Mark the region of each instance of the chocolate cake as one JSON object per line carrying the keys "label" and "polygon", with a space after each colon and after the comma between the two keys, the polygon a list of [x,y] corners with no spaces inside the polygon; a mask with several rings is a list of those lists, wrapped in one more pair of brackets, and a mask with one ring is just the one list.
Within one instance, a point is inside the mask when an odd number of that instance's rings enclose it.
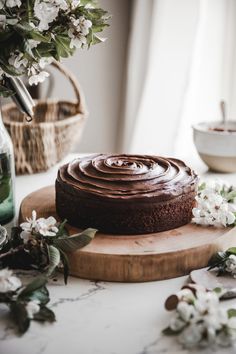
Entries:
{"label": "chocolate cake", "polygon": [[135,155],[110,155],[99,154],[76,159],[70,163],[62,166],[59,170],[56,182],[56,206],[57,212],[61,219],[67,219],[71,225],[81,228],[93,227],[104,233],[121,234],[139,234],[152,233],[171,229],[181,226],[190,222],[194,205],[198,179],[195,173],[181,161],[173,158],[164,158],[157,156]]}

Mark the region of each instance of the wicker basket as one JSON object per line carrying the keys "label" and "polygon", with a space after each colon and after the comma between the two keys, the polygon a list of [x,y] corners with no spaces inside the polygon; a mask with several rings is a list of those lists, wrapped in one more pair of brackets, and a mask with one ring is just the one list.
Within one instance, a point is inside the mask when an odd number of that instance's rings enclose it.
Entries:
{"label": "wicker basket", "polygon": [[70,152],[71,152],[80,139],[85,121],[87,116],[87,112],[83,95],[80,87],[73,75],[58,62],[53,62],[53,65],[68,78],[72,85],[77,99],[73,101],[66,101],[50,99],[44,100],[36,100],[35,114],[34,118],[31,122],[27,122],[26,116],[20,112],[14,104],[8,104],[3,106],[2,111],[4,123],[12,139],[14,148],[15,158],[16,174],[22,174],[26,173],[30,174],[46,170],[54,165]]}

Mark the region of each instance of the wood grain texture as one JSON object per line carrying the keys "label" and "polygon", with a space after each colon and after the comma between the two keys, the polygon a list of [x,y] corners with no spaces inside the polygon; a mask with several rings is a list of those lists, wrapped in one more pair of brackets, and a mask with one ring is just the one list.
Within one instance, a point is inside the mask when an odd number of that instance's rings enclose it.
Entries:
{"label": "wood grain texture", "polygon": [[[184,275],[195,269],[201,268],[206,266],[211,256],[216,252],[235,245],[236,241],[236,230],[223,228],[203,227],[191,224],[179,228],[154,234],[125,236],[98,234],[90,244],[81,250],[68,255],[70,264],[70,274],[76,276],[88,279],[109,281],[132,282],[137,282],[159,280],[167,279]],[[52,214],[59,220],[56,214],[55,207],[55,193],[54,186],[48,186],[32,193],[23,200],[21,205],[19,219],[21,221],[31,215],[32,210],[36,210],[38,217],[46,217]],[[79,231],[68,225],[70,235]]]}

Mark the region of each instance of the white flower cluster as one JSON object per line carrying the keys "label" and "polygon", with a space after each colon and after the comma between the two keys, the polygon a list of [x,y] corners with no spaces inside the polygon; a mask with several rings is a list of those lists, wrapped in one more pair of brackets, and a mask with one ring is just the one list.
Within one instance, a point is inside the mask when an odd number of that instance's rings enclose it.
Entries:
{"label": "white flower cluster", "polygon": [[[8,60],[8,63],[23,74],[26,69],[29,79],[29,84],[31,85],[41,83],[49,76],[49,73],[43,70],[44,69],[46,65],[48,65],[52,62],[53,58],[49,57],[43,57],[39,59],[39,62],[34,62],[30,64],[27,58],[25,58],[24,54],[18,51],[17,51],[13,53],[12,52]],[[33,40],[29,40],[28,43],[29,47],[32,48],[37,47],[37,46],[39,42]]]}
{"label": "white flower cluster", "polygon": [[196,199],[197,204],[195,208],[193,208],[193,220],[196,224],[207,225],[212,225],[217,227],[221,226],[225,226],[233,225],[236,220],[236,198],[234,197],[234,193],[236,197],[236,189],[234,189],[230,186],[219,180],[214,181],[209,181],[204,183],[200,185],[198,193]]}
{"label": "white flower cluster", "polygon": [[86,45],[87,41],[86,37],[89,33],[89,29],[92,27],[92,23],[90,20],[86,20],[84,16],[81,16],[77,19],[71,16],[71,25],[68,34],[71,39],[70,46],[70,48],[80,48]]}
{"label": "white flower cluster", "polygon": [[57,17],[60,10],[65,11],[66,11],[71,7],[72,10],[79,6],[80,2],[79,0],[72,0],[71,3],[66,0],[36,0],[34,6],[34,13],[36,17],[40,20],[38,27],[39,31],[44,31],[49,29],[49,24],[54,21]]}
{"label": "white flower cluster", "polygon": [[235,279],[236,277],[236,255],[231,254],[228,258],[225,263],[226,267],[225,269],[229,274],[230,272]]}
{"label": "white flower cluster", "polygon": [[51,216],[46,219],[45,218],[41,218],[37,219],[37,215],[35,210],[33,210],[32,213],[32,217],[30,218],[26,218],[26,222],[20,224],[21,229],[22,227],[21,237],[24,241],[25,243],[30,239],[31,239],[33,235],[37,235],[38,234],[42,236],[47,236],[51,237],[56,236],[59,230],[58,231],[57,225],[56,227],[57,222],[55,218]]}
{"label": "white flower cluster", "polygon": [[211,346],[217,344],[221,346],[231,346],[236,339],[236,318],[228,316],[228,311],[220,307],[219,300],[219,295],[214,291],[208,291],[204,288],[195,285],[191,285],[188,287],[183,289],[176,294],[178,299],[175,315],[170,322],[169,328],[178,335],[179,342],[185,347],[189,348],[198,346],[202,347]]}
{"label": "white flower cluster", "polygon": [[[35,18],[40,21],[37,26],[32,22],[28,23],[32,30],[36,29],[41,32],[50,30],[50,24],[57,19],[60,10],[61,11],[67,12],[68,20],[68,25],[67,30],[70,41],[70,49],[85,47],[87,44],[87,40],[86,36],[89,34],[89,30],[92,26],[92,22],[83,16],[76,18],[75,15],[70,15],[72,11],[78,7],[81,1],[77,0],[68,1],[66,0],[35,0],[33,9]],[[32,61],[32,57],[30,60],[22,53],[17,50],[11,53],[8,62],[12,67],[22,74],[27,73],[30,85],[36,85],[43,82],[49,75],[49,72],[43,70],[46,64],[50,64],[53,58],[42,58],[38,61]],[[0,10],[5,6],[10,7],[21,6],[21,0],[0,0]],[[5,28],[8,23],[12,25],[18,22],[17,18],[8,20],[5,15],[1,14],[0,17],[0,28],[6,29]],[[26,44],[30,50],[36,48],[41,42],[32,39],[28,39]],[[51,34],[52,38],[54,35],[52,32]]]}
{"label": "white flower cluster", "polygon": [[0,9],[3,9],[5,7],[12,8],[18,6],[16,7],[20,7],[22,3],[21,0],[0,0]]}
{"label": "white flower cluster", "polygon": [[13,291],[16,291],[22,284],[19,278],[16,277],[12,275],[12,271],[7,269],[4,269],[0,270],[0,293],[5,293]]}
{"label": "white flower cluster", "polygon": [[67,1],[63,0],[36,0],[34,6],[34,11],[35,17],[39,19],[39,23],[38,28],[39,31],[44,31],[49,29],[49,24],[54,21],[57,17],[60,9],[63,10],[67,10],[68,6]]}

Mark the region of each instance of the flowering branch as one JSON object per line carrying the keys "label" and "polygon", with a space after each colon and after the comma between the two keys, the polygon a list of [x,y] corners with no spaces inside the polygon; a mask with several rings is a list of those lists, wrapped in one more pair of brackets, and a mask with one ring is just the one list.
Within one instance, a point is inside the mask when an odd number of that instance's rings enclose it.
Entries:
{"label": "flowering branch", "polygon": [[229,274],[236,278],[236,247],[232,247],[227,250],[228,251],[223,252],[219,252],[214,256],[212,258],[209,263],[209,270],[217,268],[218,272],[217,275],[220,276],[225,274]]}
{"label": "flowering branch", "polygon": [[73,252],[84,247],[89,244],[96,234],[97,230],[89,228],[80,233],[69,236],[66,227],[65,229],[66,220],[62,223],[58,223],[55,218],[51,216],[46,219],[42,218],[37,219],[37,214],[33,210],[31,218],[27,218],[19,227],[12,228],[12,233],[11,237],[8,236],[5,228],[0,226],[0,268],[10,267],[13,269],[36,269],[46,274],[46,276],[51,276],[55,271],[59,267],[63,268],[64,274],[64,280],[66,284],[69,273],[69,266],[67,256],[67,252]]}
{"label": "flowering branch", "polygon": [[[12,228],[12,233],[10,238],[5,228],[0,225],[0,269],[0,303],[6,303],[9,308],[16,325],[21,334],[25,333],[29,328],[31,320],[52,322],[55,321],[55,314],[46,306],[49,301],[49,293],[46,287],[47,277],[51,276],[58,267],[62,267],[64,272],[64,280],[66,284],[69,273],[69,268],[67,256],[67,252],[73,252],[89,244],[94,237],[97,230],[93,229],[86,229],[81,233],[69,236],[65,227],[66,221],[58,223],[54,217],[42,218],[37,219],[37,214],[33,210],[31,218],[27,218],[20,226]],[[20,279],[13,275],[11,270],[7,270],[9,266],[16,269],[36,269],[46,274],[36,278],[26,286],[22,286]]]}
{"label": "flowering branch", "polygon": [[5,80],[5,76],[17,76],[26,75],[29,79],[29,84],[32,85],[42,82],[50,74],[45,69],[46,65],[50,64],[53,58],[57,60],[73,55],[77,48],[88,48],[92,45],[103,41],[97,33],[102,32],[108,24],[108,16],[106,11],[95,6],[93,1],[77,0],[0,0],[0,95],[8,96],[11,92],[7,87]]}
{"label": "flowering branch", "polygon": [[165,306],[168,311],[173,311],[174,313],[169,325],[163,332],[166,335],[176,335],[180,343],[186,348],[201,347],[207,347],[217,345],[225,347],[230,346],[236,341],[236,309],[225,310],[219,306],[219,300],[223,292],[218,288],[212,291],[208,291],[204,288],[193,284],[189,284],[181,289],[178,293],[170,296],[165,302]]}

